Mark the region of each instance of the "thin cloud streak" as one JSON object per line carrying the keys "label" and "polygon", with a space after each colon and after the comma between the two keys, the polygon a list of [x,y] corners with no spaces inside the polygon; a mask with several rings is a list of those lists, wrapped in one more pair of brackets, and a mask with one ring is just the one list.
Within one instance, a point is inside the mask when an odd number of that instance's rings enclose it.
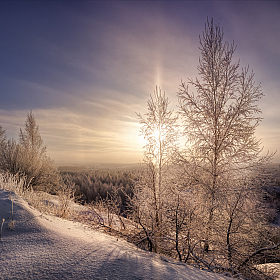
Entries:
{"label": "thin cloud streak", "polygon": [[[139,126],[136,116],[133,118],[127,118],[127,116],[120,117],[119,114],[124,107],[110,111],[110,107],[105,108],[105,112],[111,111],[107,118],[104,114],[97,116],[94,106],[92,106],[92,115],[87,110],[84,115],[80,111],[74,112],[73,110],[65,108],[59,108],[46,110],[42,109],[32,110],[39,125],[40,132],[48,149],[48,154],[54,159],[57,164],[67,164],[68,160],[73,163],[111,162],[111,153],[115,154],[115,162],[132,163],[141,159],[143,142],[139,136]],[[8,111],[0,110],[0,117],[4,128],[9,136],[17,139],[20,127],[24,127],[24,121],[26,118],[26,111]],[[126,110],[122,111],[126,113],[133,113]],[[120,119],[114,119],[115,114]]]}

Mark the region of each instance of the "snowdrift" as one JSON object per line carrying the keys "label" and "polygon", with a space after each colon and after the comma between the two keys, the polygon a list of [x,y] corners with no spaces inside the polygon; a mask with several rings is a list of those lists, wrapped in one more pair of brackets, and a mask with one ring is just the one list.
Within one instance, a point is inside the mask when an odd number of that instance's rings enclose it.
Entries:
{"label": "snowdrift", "polygon": [[[202,271],[198,269],[159,255],[141,250],[127,242],[86,227],[81,224],[66,220],[50,215],[43,214],[29,206],[21,197],[0,189],[0,227],[4,217],[4,221],[0,243],[0,279],[125,279],[173,279],[201,280],[230,279],[210,272]],[[13,202],[13,211],[14,229],[8,226],[12,219],[12,200]]]}

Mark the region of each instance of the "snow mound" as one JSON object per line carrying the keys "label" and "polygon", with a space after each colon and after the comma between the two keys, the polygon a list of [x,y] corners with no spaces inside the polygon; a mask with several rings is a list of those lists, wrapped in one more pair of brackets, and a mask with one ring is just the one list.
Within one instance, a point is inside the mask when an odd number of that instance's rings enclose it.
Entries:
{"label": "snow mound", "polygon": [[[0,279],[125,279],[176,279],[199,280],[230,279],[225,277],[198,269],[159,255],[141,250],[127,242],[86,227],[79,223],[66,220],[50,215],[43,214],[29,206],[21,197],[0,189],[0,227],[4,217],[2,236],[0,243]],[[15,227],[13,230],[8,226],[12,219],[12,200],[13,202],[13,218]]]}

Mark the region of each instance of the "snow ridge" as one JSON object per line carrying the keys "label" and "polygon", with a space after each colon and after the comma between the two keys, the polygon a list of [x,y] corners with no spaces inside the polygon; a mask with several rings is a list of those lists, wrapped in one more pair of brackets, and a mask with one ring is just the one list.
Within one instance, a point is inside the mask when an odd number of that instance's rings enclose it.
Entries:
{"label": "snow ridge", "polygon": [[[4,190],[0,190],[0,220],[5,219],[0,246],[0,279],[124,279],[168,279],[205,280],[224,279],[228,278],[210,272],[202,271],[193,267],[153,253],[144,251],[127,242],[86,227],[79,223],[62,219],[51,215],[43,214],[30,206],[19,196]],[[9,229],[8,224],[11,219],[11,209],[13,199],[15,230]]]}

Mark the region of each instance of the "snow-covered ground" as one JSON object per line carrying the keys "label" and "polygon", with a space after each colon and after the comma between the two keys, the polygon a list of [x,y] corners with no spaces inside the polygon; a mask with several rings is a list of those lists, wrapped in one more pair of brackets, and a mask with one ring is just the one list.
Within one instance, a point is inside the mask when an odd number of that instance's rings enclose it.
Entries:
{"label": "snow-covered ground", "polygon": [[[81,224],[59,218],[55,216],[43,214],[29,206],[21,197],[0,189],[0,227],[3,219],[5,219],[0,244],[0,279],[124,279],[176,279],[199,280],[230,279],[210,272],[202,271],[198,269],[159,255],[141,250],[127,242],[86,227]],[[11,230],[8,225],[11,219],[12,200],[13,202],[13,216],[15,228]]]}

